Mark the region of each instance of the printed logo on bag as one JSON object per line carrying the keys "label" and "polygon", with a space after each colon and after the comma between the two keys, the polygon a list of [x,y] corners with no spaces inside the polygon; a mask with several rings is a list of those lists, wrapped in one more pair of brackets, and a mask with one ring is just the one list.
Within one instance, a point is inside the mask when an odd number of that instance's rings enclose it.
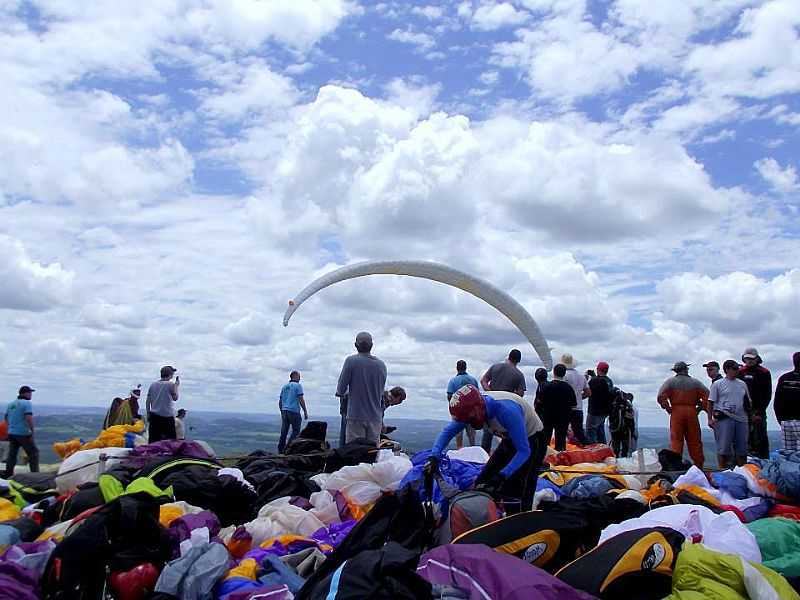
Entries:
{"label": "printed logo on bag", "polygon": [[652,570],[659,566],[662,563],[666,556],[666,551],[662,544],[658,543],[654,543],[648,550],[643,558],[641,566],[643,570]]}
{"label": "printed logo on bag", "polygon": [[548,546],[543,542],[539,542],[541,543],[536,543],[528,547],[523,556],[523,560],[530,563],[533,563],[541,557],[546,551]]}

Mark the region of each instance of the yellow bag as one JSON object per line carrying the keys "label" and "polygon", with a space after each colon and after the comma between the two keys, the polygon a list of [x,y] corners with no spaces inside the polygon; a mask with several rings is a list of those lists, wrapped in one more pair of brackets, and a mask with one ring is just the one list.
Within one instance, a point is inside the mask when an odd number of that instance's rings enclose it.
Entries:
{"label": "yellow bag", "polygon": [[20,509],[12,502],[6,499],[0,498],[0,522],[9,521],[14,520],[20,517],[21,513]]}

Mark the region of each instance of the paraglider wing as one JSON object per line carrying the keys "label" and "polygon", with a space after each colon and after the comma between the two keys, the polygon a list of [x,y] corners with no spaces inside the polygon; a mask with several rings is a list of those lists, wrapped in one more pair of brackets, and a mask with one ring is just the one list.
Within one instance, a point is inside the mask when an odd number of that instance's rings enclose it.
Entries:
{"label": "paraglider wing", "polygon": [[530,342],[547,369],[551,369],[553,365],[549,347],[537,323],[524,307],[507,293],[481,279],[439,263],[427,261],[367,261],[339,268],[316,279],[291,300],[284,315],[283,324],[287,327],[291,317],[304,301],[319,291],[333,284],[350,279],[377,274],[402,275],[436,281],[465,291],[491,305],[509,319],[525,336]]}

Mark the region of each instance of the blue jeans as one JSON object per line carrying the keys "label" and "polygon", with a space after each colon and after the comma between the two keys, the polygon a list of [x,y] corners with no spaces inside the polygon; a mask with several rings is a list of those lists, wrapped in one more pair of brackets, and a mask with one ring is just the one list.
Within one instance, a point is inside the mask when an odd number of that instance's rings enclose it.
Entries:
{"label": "blue jeans", "polygon": [[291,424],[292,432],[288,441],[289,443],[296,438],[300,430],[302,422],[301,414],[297,412],[285,410],[281,410],[281,415],[282,421],[281,432],[278,447],[278,453],[281,454],[284,452],[287,442],[286,437]]}
{"label": "blue jeans", "polygon": [[605,422],[608,416],[601,416],[588,414],[586,424],[586,432],[587,438],[590,443],[607,443],[605,428]]}

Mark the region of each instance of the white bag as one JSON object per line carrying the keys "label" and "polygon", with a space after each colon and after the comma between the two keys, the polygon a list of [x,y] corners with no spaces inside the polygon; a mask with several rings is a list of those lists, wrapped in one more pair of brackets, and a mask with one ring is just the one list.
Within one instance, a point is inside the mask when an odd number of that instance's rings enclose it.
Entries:
{"label": "white bag", "polygon": [[643,487],[647,485],[647,481],[652,477],[652,475],[661,471],[662,467],[658,459],[658,454],[657,450],[651,449],[639,449],[629,458],[617,458],[616,465],[620,472],[635,472],[633,473],[645,472],[645,474],[636,475]]}
{"label": "white bag", "polygon": [[344,487],[340,490],[350,503],[360,506],[370,505],[377,501],[381,494],[381,488],[376,483],[368,481],[356,481]]}
{"label": "white bag", "polygon": [[341,522],[337,504],[333,496],[326,490],[311,494],[309,501],[315,507],[309,510],[313,515],[326,525]]}
{"label": "white bag", "polygon": [[[132,450],[128,448],[108,447],[78,451],[66,458],[60,466],[56,478],[56,488],[60,495],[72,491],[76,491],[79,486],[85,483],[97,482],[102,471],[110,468],[119,462],[119,458],[128,454]],[[110,458],[105,464],[100,463],[101,454]]]}
{"label": "white bag", "polygon": [[480,446],[466,446],[458,450],[449,450],[446,456],[450,459],[460,460],[473,463],[484,464],[489,460],[489,454]]}
{"label": "white bag", "polygon": [[680,504],[654,509],[637,518],[610,525],[601,532],[599,544],[621,533],[635,529],[664,526],[674,529],[690,539],[699,536],[703,544],[710,549],[727,554],[735,554],[751,562],[762,563],[761,553],[755,537],[732,511],[726,511],[718,515],[706,507],[698,505]]}

